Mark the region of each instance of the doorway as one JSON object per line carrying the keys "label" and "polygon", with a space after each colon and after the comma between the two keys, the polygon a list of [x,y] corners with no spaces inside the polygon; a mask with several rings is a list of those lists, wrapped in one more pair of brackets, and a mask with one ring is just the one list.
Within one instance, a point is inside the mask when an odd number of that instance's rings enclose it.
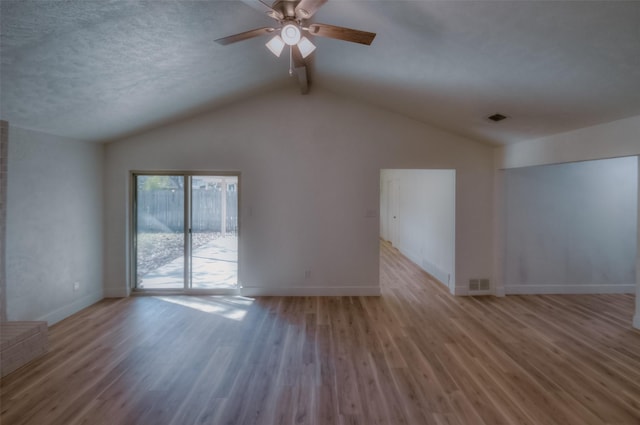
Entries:
{"label": "doorway", "polygon": [[133,173],[133,259],[132,263],[133,289],[139,291],[177,291],[226,292],[238,289],[238,242],[239,222],[238,218],[239,174],[153,173]]}
{"label": "doorway", "polygon": [[382,169],[380,175],[380,238],[386,241],[417,265],[453,291],[455,287],[455,219],[456,175],[453,169],[430,170],[410,169]]}

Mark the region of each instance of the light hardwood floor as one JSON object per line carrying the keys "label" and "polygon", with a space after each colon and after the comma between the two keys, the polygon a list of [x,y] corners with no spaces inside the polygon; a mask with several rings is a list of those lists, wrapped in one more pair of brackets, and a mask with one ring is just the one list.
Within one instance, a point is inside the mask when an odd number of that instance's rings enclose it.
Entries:
{"label": "light hardwood floor", "polygon": [[142,297],[103,301],[50,328],[51,353],[1,380],[1,425],[97,424],[176,425],[203,424],[366,424],[429,424],[488,425],[511,424],[605,425],[640,424],[640,333],[630,327],[634,298],[630,295],[481,297],[455,297],[384,242],[381,257],[382,298],[330,297],[324,298]]}

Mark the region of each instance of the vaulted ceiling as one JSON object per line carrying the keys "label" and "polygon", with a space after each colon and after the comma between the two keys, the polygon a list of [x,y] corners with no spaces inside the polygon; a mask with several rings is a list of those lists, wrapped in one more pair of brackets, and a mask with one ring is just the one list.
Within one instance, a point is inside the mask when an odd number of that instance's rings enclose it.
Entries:
{"label": "vaulted ceiling", "polygon": [[[329,0],[311,20],[378,33],[371,47],[316,36],[311,69],[311,90],[322,88],[394,111],[459,134],[492,144],[512,143],[640,114],[640,1],[479,1]],[[0,115],[12,125],[88,141],[103,141],[119,137],[163,122],[280,87],[298,84],[288,73],[288,57],[275,58],[264,46],[268,36],[221,47],[212,40],[256,27],[271,26],[275,22],[259,10],[257,0],[230,1],[96,0],[41,1],[37,0],[1,0],[1,24]],[[497,124],[485,118],[496,112],[509,118]]]}

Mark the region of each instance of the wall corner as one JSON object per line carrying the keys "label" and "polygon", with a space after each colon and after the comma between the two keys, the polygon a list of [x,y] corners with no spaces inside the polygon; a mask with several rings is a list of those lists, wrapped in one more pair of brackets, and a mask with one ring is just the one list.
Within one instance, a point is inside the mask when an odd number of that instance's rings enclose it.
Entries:
{"label": "wall corner", "polygon": [[633,321],[633,326],[638,329],[640,329],[640,154],[637,158],[638,162],[637,173],[637,202],[638,206],[637,211],[637,226],[636,230],[637,234],[636,253],[636,283],[635,306],[635,315]]}
{"label": "wall corner", "polygon": [[7,121],[0,120],[0,322],[7,321],[6,282],[6,228],[7,206],[7,188],[8,166],[8,137],[9,125]]}
{"label": "wall corner", "polygon": [[103,297],[106,298],[128,298],[130,295],[130,291],[128,288],[124,287],[119,288],[109,287],[105,287],[103,293]]}
{"label": "wall corner", "polygon": [[493,232],[492,251],[493,259],[492,268],[493,292],[495,296],[501,297],[505,296],[504,277],[504,267],[505,223],[506,218],[504,197],[505,191],[505,182],[504,171],[496,167],[494,171],[493,200]]}

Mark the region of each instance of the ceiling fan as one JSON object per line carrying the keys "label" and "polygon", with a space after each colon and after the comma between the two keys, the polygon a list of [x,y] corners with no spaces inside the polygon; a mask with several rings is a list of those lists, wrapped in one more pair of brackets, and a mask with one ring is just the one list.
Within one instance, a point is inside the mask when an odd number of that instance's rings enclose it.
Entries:
{"label": "ceiling fan", "polygon": [[290,75],[297,74],[302,93],[306,94],[308,90],[308,73],[307,60],[316,47],[305,35],[325,37],[367,45],[371,44],[375,37],[375,33],[319,23],[309,23],[308,21],[327,0],[276,0],[271,6],[262,0],[243,0],[251,5],[256,5],[263,9],[269,16],[277,21],[277,25],[273,27],[263,27],[243,32],[215,40],[219,44],[226,45],[256,37],[271,34],[275,35],[266,44],[267,48],[279,58],[284,49],[289,45],[289,54],[290,64],[289,71]]}

